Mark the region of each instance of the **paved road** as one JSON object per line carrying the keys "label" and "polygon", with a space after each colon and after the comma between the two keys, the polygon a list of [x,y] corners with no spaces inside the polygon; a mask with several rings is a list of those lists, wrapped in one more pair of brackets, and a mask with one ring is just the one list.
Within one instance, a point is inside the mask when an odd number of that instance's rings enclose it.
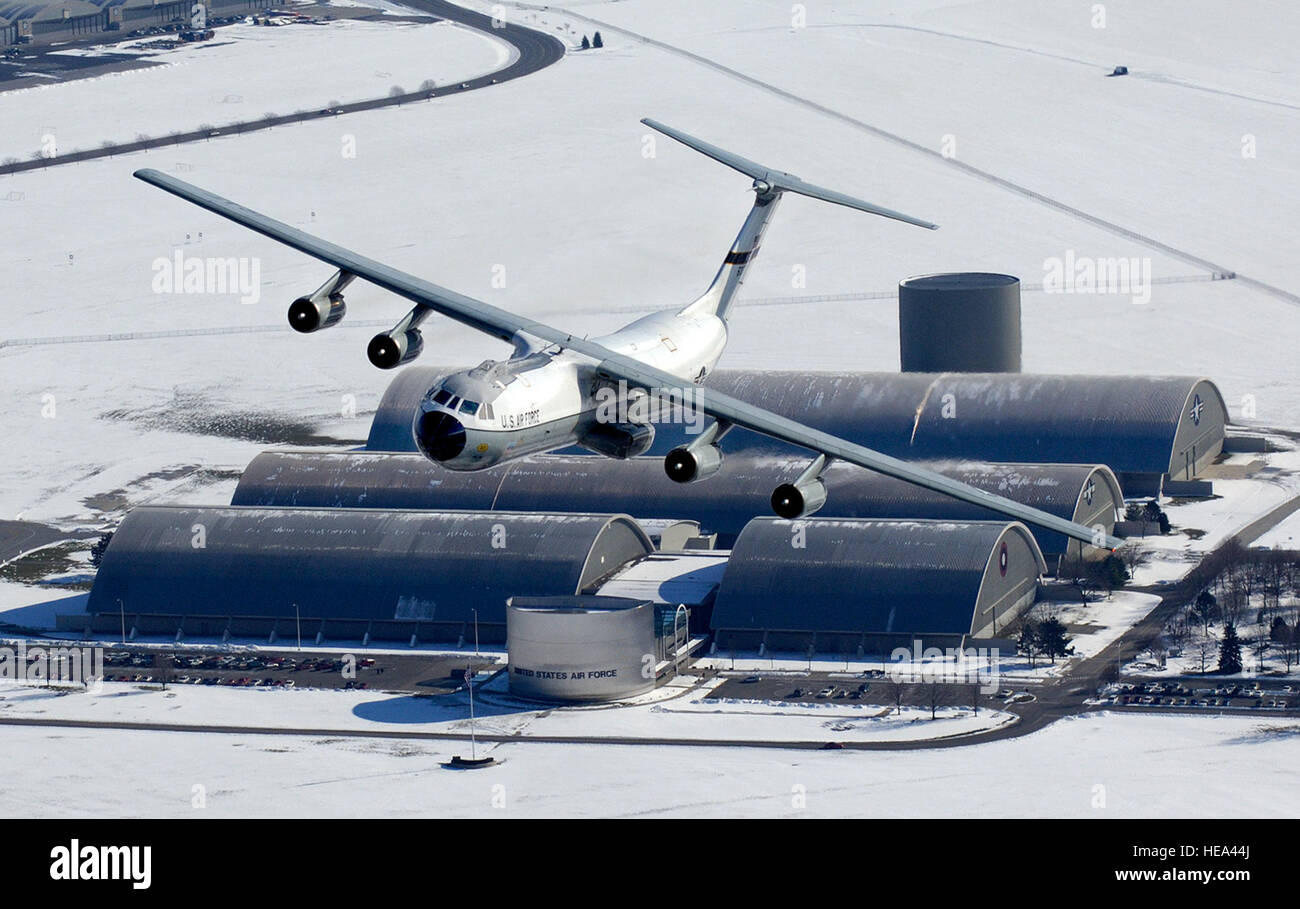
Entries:
{"label": "paved road", "polygon": [[7,562],[24,553],[55,542],[72,538],[83,538],[96,535],[91,531],[64,531],[52,526],[36,522],[16,520],[0,520],[0,564]]}
{"label": "paved road", "polygon": [[269,129],[278,126],[345,115],[351,113],[407,104],[484,88],[534,73],[559,61],[566,53],[565,45],[555,37],[510,22],[494,27],[492,18],[442,0],[402,0],[403,5],[479,30],[505,41],[515,47],[517,58],[501,70],[430,91],[418,91],[349,103],[331,108],[270,117],[224,126],[211,130],[194,130],[173,135],[64,154],[52,159],[29,160],[0,166],[0,175],[24,172],[72,163]]}

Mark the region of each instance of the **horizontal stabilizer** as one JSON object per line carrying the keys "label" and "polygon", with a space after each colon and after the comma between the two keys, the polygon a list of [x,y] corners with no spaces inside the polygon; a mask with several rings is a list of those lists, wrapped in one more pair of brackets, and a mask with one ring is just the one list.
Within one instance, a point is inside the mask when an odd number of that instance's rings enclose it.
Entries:
{"label": "horizontal stabilizer", "polygon": [[695,150],[752,178],[758,191],[787,191],[833,203],[933,230],[937,229],[938,225],[832,190],[809,183],[794,175],[769,168],[649,118],[643,118],[641,122]]}

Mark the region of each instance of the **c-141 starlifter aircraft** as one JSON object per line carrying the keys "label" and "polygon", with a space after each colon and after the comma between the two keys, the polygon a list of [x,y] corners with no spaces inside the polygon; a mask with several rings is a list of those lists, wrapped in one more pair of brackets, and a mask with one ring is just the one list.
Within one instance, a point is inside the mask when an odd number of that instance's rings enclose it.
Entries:
{"label": "c-141 starlifter aircraft", "polygon": [[368,345],[368,357],[377,368],[390,369],[415,359],[424,347],[420,326],[431,312],[439,313],[513,345],[513,356],[448,376],[430,389],[413,418],[413,432],[421,452],[450,470],[479,470],[524,455],[578,445],[608,457],[627,458],[646,452],[654,440],[654,426],[634,404],[618,408],[616,419],[601,405],[616,386],[633,396],[690,408],[711,419],[688,445],[674,449],[664,459],[667,476],[677,482],[696,482],[717,473],[723,459],[717,441],[734,425],[808,449],[816,455],[795,482],[780,485],[771,496],[774,512],[788,519],[814,514],[828,496],[821,476],[832,459],[853,463],[1063,534],[1089,545],[1114,549],[1121,541],[1102,532],[967,485],[927,469],[847,441],[701,385],[720,359],[727,341],[727,315],[783,193],[791,192],[930,229],[935,225],[808,182],[741,157],[651,119],[642,123],[753,179],[754,203],[718,272],[704,294],[685,308],[651,313],[606,336],[586,340],[402,272],[153,169],[136,170],[135,177],[336,267],[337,271],[313,294],[294,300],[288,311],[289,324],[298,332],[312,332],[338,324],[346,312],[342,291],[357,277],[414,302],[416,306],[390,330],[376,335]]}

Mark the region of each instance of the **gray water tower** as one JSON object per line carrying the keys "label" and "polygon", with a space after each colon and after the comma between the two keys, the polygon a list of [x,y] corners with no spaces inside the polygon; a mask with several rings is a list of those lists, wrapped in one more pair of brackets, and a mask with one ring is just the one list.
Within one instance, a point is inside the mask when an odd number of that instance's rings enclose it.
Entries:
{"label": "gray water tower", "polygon": [[950,273],[907,278],[899,284],[900,369],[905,372],[1020,372],[1021,366],[1020,282],[1015,276],[990,273]]}

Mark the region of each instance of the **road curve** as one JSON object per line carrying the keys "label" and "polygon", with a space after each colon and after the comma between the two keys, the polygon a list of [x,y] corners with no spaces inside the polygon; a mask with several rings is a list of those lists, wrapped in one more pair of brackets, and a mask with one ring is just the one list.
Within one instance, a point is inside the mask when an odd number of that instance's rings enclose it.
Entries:
{"label": "road curve", "polygon": [[515,60],[500,70],[430,91],[418,91],[349,103],[326,109],[270,117],[222,126],[218,129],[198,129],[163,137],[141,140],[60,155],[54,158],[23,161],[0,166],[0,175],[11,174],[227,136],[260,131],[279,126],[411,103],[484,88],[534,73],[559,61],[566,53],[565,44],[553,36],[509,22],[495,23],[491,17],[466,9],[446,0],[401,0],[402,5],[478,30],[507,42],[516,49]]}

